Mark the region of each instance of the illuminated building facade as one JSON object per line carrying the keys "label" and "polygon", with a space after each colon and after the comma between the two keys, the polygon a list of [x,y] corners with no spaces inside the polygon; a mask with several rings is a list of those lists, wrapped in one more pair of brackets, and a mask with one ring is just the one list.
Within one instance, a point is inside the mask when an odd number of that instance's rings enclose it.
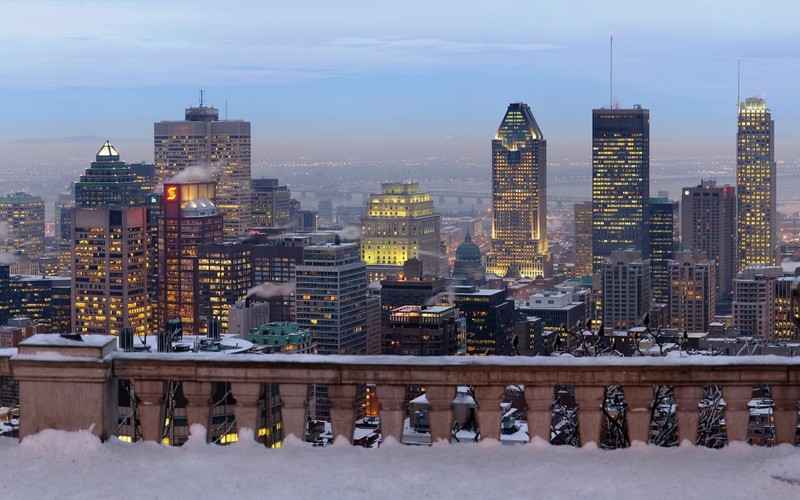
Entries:
{"label": "illuminated building facade", "polygon": [[776,283],[775,310],[775,336],[774,340],[781,342],[797,342],[800,338],[800,328],[796,322],[796,318],[800,318],[800,276],[783,276],[778,278]]}
{"label": "illuminated building facade", "polygon": [[776,209],[776,166],[774,156],[774,122],[763,98],[748,98],[739,105],[737,143],[737,180],[738,208],[737,223],[738,245],[738,271],[753,265],[765,265],[770,266],[776,264],[777,226]]}
{"label": "illuminated building facade", "polygon": [[671,201],[666,198],[650,198],[650,220],[647,229],[649,233],[650,251],[651,283],[653,298],[656,303],[664,304],[669,308],[670,294],[670,281],[668,265],[674,257],[679,245],[679,228],[678,219],[679,205],[677,201]]}
{"label": "illuminated building facade", "polygon": [[0,323],[5,324],[10,319],[16,317],[23,317],[30,318],[34,323],[43,324],[47,333],[67,333],[71,331],[71,282],[70,278],[54,276],[30,275],[11,275],[7,264],[0,263]]}
{"label": "illuminated building facade", "polygon": [[403,306],[414,306],[433,305],[436,301],[436,297],[445,291],[445,281],[435,276],[413,276],[405,275],[392,275],[380,281],[381,285],[381,328],[387,327],[393,310]]}
{"label": "illuminated building facade", "polygon": [[459,353],[466,326],[464,319],[459,317],[457,308],[450,306],[426,306],[409,305],[396,308],[390,313],[388,325],[383,328],[381,354],[400,355],[433,356],[454,355]]}
{"label": "illuminated building facade", "polygon": [[202,244],[198,246],[198,266],[199,314],[201,325],[201,333],[208,331],[202,327],[203,322],[207,323],[210,319],[216,319],[220,321],[221,333],[228,333],[228,312],[237,302],[246,299],[248,290],[253,287],[253,279],[251,253],[252,244],[237,241],[231,242]]}
{"label": "illuminated building facade", "polygon": [[260,178],[262,179],[251,179],[252,193],[252,219],[251,223],[252,227],[288,227],[290,223],[290,207],[291,193],[287,186],[278,184],[278,179],[274,179]]}
{"label": "illuminated building facade", "polygon": [[120,160],[120,155],[110,142],[106,141],[96,155],[95,161],[91,162],[90,166],[75,184],[75,204],[77,208],[105,208],[111,206],[132,207],[145,205],[146,194],[143,190],[142,184],[132,172],[125,162]]}
{"label": "illuminated building facade", "polygon": [[649,257],[650,247],[648,239],[650,169],[649,164],[649,110],[636,106],[632,109],[593,109],[592,114],[592,195],[593,211],[592,215],[593,269],[599,271],[605,259],[618,249],[632,247],[640,251],[645,259]]}
{"label": "illuminated building facade", "polygon": [[266,294],[257,293],[251,296],[251,300],[269,303],[269,316],[271,321],[292,322],[296,320],[295,307],[295,296],[291,286],[295,281],[297,265],[303,263],[303,248],[311,243],[309,237],[303,238],[288,238],[259,245],[255,245],[252,249],[252,263],[254,278],[254,285],[275,284]]}
{"label": "illuminated building facade", "polygon": [[25,256],[34,257],[41,255],[44,250],[45,218],[45,210],[43,198],[22,192],[0,197],[0,252],[19,253]]}
{"label": "illuminated building facade", "polygon": [[198,333],[202,326],[199,316],[198,247],[203,244],[223,242],[223,215],[218,213],[214,204],[215,194],[215,185],[212,181],[200,183],[168,184],[164,185],[163,214],[159,220],[158,292],[159,296],[159,329],[163,329],[167,321],[173,319],[181,319],[184,334]]}
{"label": "illuminated building facade", "polygon": [[466,355],[509,355],[513,352],[511,342],[514,330],[514,302],[506,299],[506,290],[492,289],[478,289],[473,286],[457,286],[452,289],[454,293],[454,303],[466,321]]}
{"label": "illuminated building facade", "polygon": [[680,332],[707,332],[709,323],[713,322],[715,317],[716,289],[716,273],[717,267],[714,259],[709,259],[706,251],[685,249],[676,253],[674,260],[669,263],[668,269],[670,281],[670,307],[671,327],[676,329]]}
{"label": "illuminated building facade", "polygon": [[775,340],[775,312],[777,280],[782,276],[782,268],[778,266],[755,265],[746,267],[738,273],[733,283],[733,297],[732,310],[733,322],[739,335],[746,336],[758,336],[765,340]]}
{"label": "illuminated building facade", "polygon": [[73,212],[73,230],[71,270],[73,291],[72,298],[72,332],[84,334],[103,334],[120,336],[123,328],[131,328],[135,334],[146,334],[148,325],[147,254],[148,233],[147,224],[147,209],[143,207],[109,207],[88,209],[76,208]]}
{"label": "illuminated building facade", "polygon": [[717,186],[714,180],[701,180],[701,184],[695,187],[683,188],[681,211],[682,246],[686,249],[704,250],[710,259],[715,259],[717,267],[717,300],[730,302],[732,283],[736,270],[736,222],[737,218],[736,199],[736,189],[732,186]]}
{"label": "illuminated building facade", "polygon": [[440,215],[436,213],[429,193],[420,193],[419,184],[414,182],[382,183],[381,194],[371,194],[367,208],[367,214],[361,218],[361,260],[366,263],[370,282],[383,279],[390,274],[400,272],[404,263],[411,258],[417,258],[421,262],[424,274],[439,275],[441,258]]}
{"label": "illuminated building facade", "polygon": [[641,251],[634,249],[628,249],[623,251],[614,251],[606,259],[601,268],[601,276],[603,320],[604,325],[615,329],[626,330],[641,325],[645,315],[649,313],[652,303],[650,259],[643,259]]}
{"label": "illuminated building facade", "polygon": [[574,251],[575,259],[573,271],[573,277],[579,277],[592,274],[593,270],[592,261],[592,202],[583,202],[574,204],[574,228],[575,233],[574,246]]}
{"label": "illuminated building facade", "polygon": [[303,263],[296,266],[296,308],[297,324],[302,328],[311,330],[316,341],[319,354],[366,354],[366,316],[367,284],[366,265],[360,260],[358,244],[347,243],[345,244],[327,244],[306,246],[303,250]]}
{"label": "illuminated building facade", "polygon": [[154,124],[154,143],[155,179],[157,184],[164,184],[177,174],[191,167],[200,167],[196,177],[188,176],[187,180],[205,181],[209,173],[217,184],[217,197],[215,205],[225,219],[225,239],[235,239],[243,235],[251,225],[251,192],[250,188],[251,166],[251,122],[236,120],[220,120],[217,108],[203,106],[202,101],[200,106],[187,108],[184,121],[162,121]]}
{"label": "illuminated building facade", "polygon": [[547,278],[552,277],[552,257],[548,250],[546,223],[546,141],[527,104],[519,102],[510,104],[492,143],[493,221],[491,249],[486,259],[486,271],[502,277],[512,268],[521,276],[533,278],[540,276]]}

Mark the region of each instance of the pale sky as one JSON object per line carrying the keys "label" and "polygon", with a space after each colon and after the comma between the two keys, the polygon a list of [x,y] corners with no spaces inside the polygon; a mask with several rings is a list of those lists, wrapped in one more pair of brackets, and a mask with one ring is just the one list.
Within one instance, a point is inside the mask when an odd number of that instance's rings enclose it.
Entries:
{"label": "pale sky", "polygon": [[740,2],[726,1],[503,1],[407,0],[402,2],[330,1],[87,1],[0,1],[0,98],[4,118],[0,124],[0,144],[21,139],[93,135],[118,141],[151,142],[154,121],[182,118],[184,107],[196,104],[202,87],[209,103],[231,118],[253,122],[254,159],[308,156],[318,159],[401,157],[436,155],[489,155],[491,139],[510,101],[527,101],[550,144],[550,158],[590,154],[591,108],[609,105],[609,33],[614,33],[614,99],[624,106],[639,104],[651,110],[651,135],[655,152],[674,155],[703,152],[734,155],[737,58],[741,58],[741,96],[765,96],[776,123],[778,158],[800,154],[800,4],[795,1]]}

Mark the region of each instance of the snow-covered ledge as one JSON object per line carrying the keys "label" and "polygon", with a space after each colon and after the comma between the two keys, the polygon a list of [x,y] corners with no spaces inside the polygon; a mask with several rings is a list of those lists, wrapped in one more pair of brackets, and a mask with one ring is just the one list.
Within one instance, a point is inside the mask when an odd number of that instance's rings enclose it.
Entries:
{"label": "snow-covered ledge", "polygon": [[306,418],[306,392],[309,383],[328,384],[334,434],[352,439],[355,386],[366,383],[376,386],[383,434],[402,440],[403,410],[402,399],[406,385],[426,386],[432,439],[450,440],[452,417],[451,403],[456,385],[475,386],[482,438],[499,438],[500,405],[506,385],[524,385],[530,436],[549,440],[553,386],[573,384],[579,409],[578,416],[582,442],[599,441],[602,415],[600,409],[605,385],[619,385],[625,389],[630,439],[647,442],[654,385],[674,385],[680,441],[696,442],[700,403],[703,385],[721,385],[727,406],[725,415],[729,441],[745,441],[749,416],[748,405],[753,385],[771,385],[777,442],[794,443],[800,394],[800,358],[771,357],[679,357],[654,358],[436,357],[271,355],[164,354],[111,351],[99,340],[94,356],[75,356],[81,347],[48,339],[46,347],[35,337],[15,355],[6,353],[14,376],[20,380],[22,437],[46,428],[69,430],[94,426],[94,432],[102,438],[114,434],[117,412],[115,391],[117,379],[131,380],[139,402],[138,413],[143,439],[158,441],[163,423],[162,406],[166,381],[181,380],[186,398],[189,423],[208,425],[211,383],[229,381],[236,402],[235,415],[238,428],[258,428],[258,400],[262,383],[278,383],[281,398],[283,425],[286,434],[303,435]]}

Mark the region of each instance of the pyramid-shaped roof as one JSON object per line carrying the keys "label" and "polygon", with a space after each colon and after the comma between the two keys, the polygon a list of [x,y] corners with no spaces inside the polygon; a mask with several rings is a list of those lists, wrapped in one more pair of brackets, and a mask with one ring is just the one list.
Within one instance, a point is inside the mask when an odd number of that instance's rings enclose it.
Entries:
{"label": "pyramid-shaped roof", "polygon": [[107,140],[98,152],[96,156],[97,161],[119,161],[119,154],[113,145]]}

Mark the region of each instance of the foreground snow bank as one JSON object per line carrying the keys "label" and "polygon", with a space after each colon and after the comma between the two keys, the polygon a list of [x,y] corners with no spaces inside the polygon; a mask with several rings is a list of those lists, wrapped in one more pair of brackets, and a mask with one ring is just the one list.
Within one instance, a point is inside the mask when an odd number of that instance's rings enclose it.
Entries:
{"label": "foreground snow bank", "polygon": [[432,447],[408,447],[392,443],[374,451],[339,443],[325,448],[312,448],[290,437],[281,449],[265,449],[247,438],[227,448],[204,444],[205,429],[193,426],[190,441],[182,448],[170,448],[151,443],[128,444],[113,440],[103,444],[89,432],[45,431],[18,444],[14,439],[0,438],[0,478],[4,498],[206,498],[214,494],[238,498],[391,498],[610,498],[623,494],[631,498],[665,499],[752,498],[800,498],[800,450],[786,445],[770,449],[757,448],[738,443],[720,451],[689,446],[664,449],[639,444],[628,450],[603,451],[591,446],[581,449],[550,446],[538,440],[528,445],[504,446],[491,441],[477,445],[439,445]]}

